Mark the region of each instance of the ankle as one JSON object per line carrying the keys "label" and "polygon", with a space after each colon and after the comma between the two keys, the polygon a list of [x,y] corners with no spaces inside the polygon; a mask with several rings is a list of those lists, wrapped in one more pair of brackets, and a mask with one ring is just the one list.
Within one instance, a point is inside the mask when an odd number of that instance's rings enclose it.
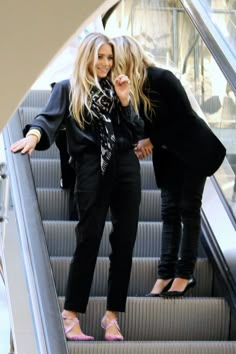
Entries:
{"label": "ankle", "polygon": [[124,338],[121,333],[120,328],[117,321],[117,313],[112,311],[106,311],[106,312],[101,322],[101,326],[105,331],[105,340],[110,341],[122,341],[125,339]]}
{"label": "ankle", "polygon": [[78,313],[73,311],[65,310],[63,310],[62,315],[63,319],[73,319],[78,318]]}
{"label": "ankle", "polygon": [[104,316],[107,320],[108,321],[117,320],[118,316],[117,312],[111,311],[106,311]]}
{"label": "ankle", "polygon": [[112,332],[120,332],[120,330],[117,319],[117,313],[115,312],[107,311],[101,321],[101,325],[104,330],[105,328],[105,331]]}
{"label": "ankle", "polygon": [[161,278],[157,279],[151,292],[152,293],[161,293],[172,280],[172,278],[166,279]]}
{"label": "ankle", "polygon": [[173,282],[171,288],[170,287],[169,291],[181,291],[185,288],[189,281],[189,279],[185,278],[176,277]]}

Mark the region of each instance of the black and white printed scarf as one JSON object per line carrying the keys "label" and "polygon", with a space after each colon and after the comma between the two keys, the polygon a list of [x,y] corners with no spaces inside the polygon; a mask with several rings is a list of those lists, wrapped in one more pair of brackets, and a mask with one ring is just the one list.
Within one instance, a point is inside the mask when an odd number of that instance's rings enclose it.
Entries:
{"label": "black and white printed scarf", "polygon": [[101,171],[103,175],[104,175],[112,155],[112,152],[115,141],[115,137],[112,122],[110,117],[110,113],[114,104],[115,97],[113,87],[111,83],[107,79],[103,79],[99,82],[103,91],[99,90],[97,87],[93,87],[91,91],[91,109],[93,116],[96,120],[98,124],[99,133],[100,137],[101,145]]}

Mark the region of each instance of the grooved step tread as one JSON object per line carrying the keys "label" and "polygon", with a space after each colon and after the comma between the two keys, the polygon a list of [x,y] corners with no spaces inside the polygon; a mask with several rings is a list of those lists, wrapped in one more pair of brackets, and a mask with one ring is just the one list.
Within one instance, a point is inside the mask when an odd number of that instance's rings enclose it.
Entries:
{"label": "grooved step tread", "polygon": [[[133,263],[129,288],[129,296],[143,296],[151,291],[157,277],[157,269],[159,258],[134,258]],[[187,293],[191,296],[211,296],[212,292],[213,276],[211,265],[207,259],[202,259],[198,258],[195,269],[195,276],[197,283],[197,285]],[[109,261],[108,257],[99,257],[97,260],[91,292],[91,296],[106,296],[107,292],[107,281],[108,277]],[[71,259],[70,257],[51,257],[51,261],[57,293],[60,296],[64,296],[67,282],[67,276]]]}
{"label": "grooved step tread", "polygon": [[[51,256],[72,256],[76,247],[75,228],[77,224],[77,221],[46,220],[43,222],[48,249]],[[140,221],[138,224],[137,236],[133,253],[134,257],[160,257],[161,242],[162,222],[150,222]],[[109,236],[112,229],[112,225],[110,221],[106,221],[99,251],[99,256],[105,256],[109,255],[111,250],[109,242]],[[199,243],[198,256],[201,257],[207,257],[201,243]]]}
{"label": "grooved step tread", "polygon": [[[43,223],[46,236],[46,240],[50,256],[72,256],[74,252],[76,245],[75,228],[77,224],[77,221],[44,221]],[[138,226],[137,237],[133,254],[136,257],[140,256],[143,257],[158,257],[161,245],[161,240],[162,222],[139,222]],[[112,229],[112,222],[106,221],[99,251],[99,256],[105,256],[109,255],[111,250],[109,242],[109,236]]]}
{"label": "grooved step tread", "polygon": [[[60,159],[52,159],[32,158],[31,162],[33,173],[35,177],[35,183],[38,188],[58,188],[60,183],[61,174],[60,165]],[[144,161],[140,161],[141,180],[142,186],[141,184],[142,189],[156,189],[156,183],[153,168],[152,161]]]}
{"label": "grooved step tread", "polygon": [[[128,297],[126,309],[126,314],[119,314],[119,322],[122,333],[127,341],[140,340],[148,341],[177,340],[175,341],[184,340],[200,341],[211,340],[228,340],[228,331],[230,320],[230,312],[228,306],[223,298],[192,298],[170,299],[135,297]],[[87,309],[86,314],[79,317],[83,331],[99,340],[103,340],[103,332],[100,326],[100,322],[106,308],[106,297],[91,297]],[[62,309],[64,298],[59,297],[60,308]]]}
{"label": "grooved step tread", "polygon": [[[62,190],[59,188],[55,189],[47,188],[37,188],[37,192],[41,213],[43,220],[68,220],[69,218],[68,206],[69,206],[69,190]],[[140,206],[139,221],[160,221],[161,219],[160,203],[161,203],[159,190],[142,190],[142,198]],[[109,214],[108,217],[109,220]]]}
{"label": "grooved step tread", "polygon": [[193,341],[144,341],[146,342],[138,341],[128,341],[112,343],[109,343],[104,341],[99,341],[91,342],[87,343],[83,342],[78,343],[74,342],[68,342],[68,345],[70,354],[117,354],[187,354],[236,354],[236,343],[228,341],[203,341],[199,342]]}

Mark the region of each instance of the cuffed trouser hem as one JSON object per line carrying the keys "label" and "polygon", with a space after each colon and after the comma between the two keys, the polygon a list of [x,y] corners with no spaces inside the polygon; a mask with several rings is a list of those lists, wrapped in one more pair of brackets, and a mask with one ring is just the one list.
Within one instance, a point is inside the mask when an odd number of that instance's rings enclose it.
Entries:
{"label": "cuffed trouser hem", "polygon": [[109,305],[108,304],[106,309],[107,311],[116,312],[123,312],[124,314],[125,310],[125,307],[117,307],[117,305],[115,306]]}
{"label": "cuffed trouser hem", "polygon": [[86,311],[86,309],[87,305],[81,306],[75,305],[68,303],[64,305],[64,308],[65,310],[74,312],[83,313],[83,315]]}
{"label": "cuffed trouser hem", "polygon": [[191,278],[193,274],[192,273],[190,274],[186,275],[188,274],[177,274],[176,273],[175,278],[190,279]]}

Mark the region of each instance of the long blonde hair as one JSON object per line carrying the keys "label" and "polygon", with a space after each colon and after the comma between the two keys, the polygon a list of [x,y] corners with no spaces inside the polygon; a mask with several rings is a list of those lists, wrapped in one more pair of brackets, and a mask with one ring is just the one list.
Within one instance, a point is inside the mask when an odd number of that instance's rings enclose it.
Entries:
{"label": "long blonde hair", "polygon": [[[101,46],[105,44],[111,45],[114,56],[114,45],[107,36],[101,33],[90,33],[83,39],[78,48],[77,55],[75,61],[74,68],[70,82],[71,83],[70,98],[70,111],[72,115],[76,120],[81,128],[83,129],[86,121],[85,116],[85,108],[91,113],[90,103],[91,99],[91,88],[96,85],[101,91],[98,78],[96,74],[95,66],[98,59],[98,52]],[[93,68],[92,73],[89,70],[89,65],[92,63]],[[111,73],[107,76],[110,78]],[[113,63],[114,66],[114,60]]]}
{"label": "long blonde hair", "polygon": [[138,107],[141,100],[144,105],[144,111],[146,116],[148,116],[148,111],[152,111],[150,100],[145,94],[143,89],[144,83],[147,77],[147,68],[151,66],[156,66],[155,61],[148,55],[137,41],[133,37],[126,35],[115,37],[111,40],[114,44],[115,50],[115,59],[116,65],[114,66],[113,75],[117,76],[122,73],[124,73],[128,76],[130,80],[130,84],[131,100],[135,110],[138,111]]}

